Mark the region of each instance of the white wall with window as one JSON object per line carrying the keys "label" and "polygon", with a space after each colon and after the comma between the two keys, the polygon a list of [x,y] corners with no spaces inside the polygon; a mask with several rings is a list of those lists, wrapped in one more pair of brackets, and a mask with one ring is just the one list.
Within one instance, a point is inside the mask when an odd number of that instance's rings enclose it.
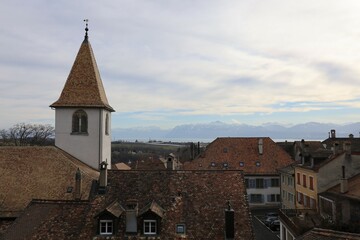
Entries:
{"label": "white wall with window", "polygon": [[249,204],[252,205],[277,205],[281,202],[280,189],[280,180],[279,176],[273,175],[275,176],[245,176],[245,182],[248,196]]}
{"label": "white wall with window", "polygon": [[[100,162],[105,161],[108,163],[108,168],[111,168],[111,113],[104,109],[88,108],[56,108],[55,115],[55,145],[94,168],[98,170]],[[108,134],[106,134],[106,128],[108,128]]]}

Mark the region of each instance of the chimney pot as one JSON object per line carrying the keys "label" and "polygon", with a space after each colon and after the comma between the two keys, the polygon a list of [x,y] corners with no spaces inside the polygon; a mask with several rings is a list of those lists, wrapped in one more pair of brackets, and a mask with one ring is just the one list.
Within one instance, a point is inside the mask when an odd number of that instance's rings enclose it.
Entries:
{"label": "chimney pot", "polygon": [[261,137],[258,142],[258,146],[259,154],[262,155],[263,153],[263,140]]}
{"label": "chimney pot", "polygon": [[104,194],[106,192],[107,182],[107,166],[108,164],[104,161],[100,163],[100,168],[99,185],[99,192],[100,194]]}

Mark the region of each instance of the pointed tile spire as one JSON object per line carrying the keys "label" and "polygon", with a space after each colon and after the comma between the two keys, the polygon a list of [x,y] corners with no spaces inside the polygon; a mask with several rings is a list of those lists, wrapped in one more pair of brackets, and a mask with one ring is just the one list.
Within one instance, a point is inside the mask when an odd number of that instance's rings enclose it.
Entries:
{"label": "pointed tile spire", "polygon": [[104,108],[114,113],[114,109],[109,105],[102,82],[93,52],[89,41],[88,40],[88,20],[85,18],[86,25],[85,32],[85,38],[82,43],[62,92],[58,100],[49,106],[52,107],[82,107],[86,108],[89,107]]}

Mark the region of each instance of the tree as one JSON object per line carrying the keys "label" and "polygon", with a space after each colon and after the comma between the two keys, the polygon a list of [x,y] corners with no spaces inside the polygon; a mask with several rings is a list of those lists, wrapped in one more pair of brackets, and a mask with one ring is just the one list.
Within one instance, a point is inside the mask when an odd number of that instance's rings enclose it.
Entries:
{"label": "tree", "polygon": [[18,123],[12,127],[7,130],[0,130],[0,136],[4,145],[26,146],[27,145],[48,145],[52,143],[52,138],[54,135],[54,127],[48,124],[45,125],[41,124],[34,124]]}

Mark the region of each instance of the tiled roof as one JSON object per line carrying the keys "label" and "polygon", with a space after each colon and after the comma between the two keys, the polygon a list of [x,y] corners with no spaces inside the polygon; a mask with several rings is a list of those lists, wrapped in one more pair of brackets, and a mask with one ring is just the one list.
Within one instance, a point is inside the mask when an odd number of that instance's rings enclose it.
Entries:
{"label": "tiled roof", "polygon": [[114,111],[112,107],[109,105],[101,79],[100,75],[92,49],[89,41],[86,38],[82,43],[64,87],[59,99],[49,107],[89,107],[104,108],[110,111]]}
{"label": "tiled roof", "polygon": [[331,149],[335,143],[338,143],[339,145],[339,150],[343,150],[343,144],[349,142],[347,143],[351,143],[351,150],[355,152],[360,152],[360,138],[328,138],[322,142],[322,144],[326,144],[326,147],[327,149]]}
{"label": "tiled roof", "polygon": [[350,233],[346,232],[342,232],[326,229],[315,228],[299,237],[296,238],[296,240],[359,240],[360,238],[360,234]]}
{"label": "tiled roof", "polygon": [[[129,171],[109,170],[108,175],[109,186],[105,194],[96,196],[91,202],[57,202],[33,202],[8,231],[6,237],[11,235],[13,239],[38,239],[105,239],[109,236],[102,237],[96,233],[98,228],[97,216],[115,201],[126,209],[128,202],[137,203],[140,219],[140,212],[150,210],[156,213],[161,218],[160,233],[154,239],[224,239],[224,230],[225,216],[224,212],[228,200],[235,212],[235,239],[244,239],[249,240],[254,239],[254,235],[246,195],[242,173],[237,171]],[[126,219],[124,212],[119,218],[116,226],[117,232],[110,239],[124,239],[126,228]],[[186,236],[179,236],[175,230],[179,223],[186,225]],[[145,239],[139,229],[137,234],[131,235],[131,239]],[[15,229],[29,230],[26,236]],[[141,224],[137,227],[142,229]]]}
{"label": "tiled roof", "polygon": [[42,239],[66,239],[70,240],[81,239],[91,239],[92,234],[85,229],[92,229],[92,223],[93,219],[88,218],[92,206],[86,201],[41,201],[35,200],[26,208],[25,213],[19,217],[2,237],[2,239],[25,239],[29,240]]}
{"label": "tiled roof", "polygon": [[[230,169],[243,170],[245,174],[277,174],[277,169],[281,168],[288,165],[293,162],[290,156],[269,137],[262,138],[218,138],[208,145],[203,155],[192,161],[184,163],[184,169],[205,169],[209,170],[224,169]],[[262,155],[259,151],[259,140],[263,139],[262,148],[263,148]]]}
{"label": "tiled roof", "polygon": [[[75,181],[75,173],[79,167],[82,177],[82,199],[88,199],[93,180],[97,180],[99,175],[98,171],[90,167],[56,147],[0,147],[0,174],[1,178],[0,185],[0,216],[15,216],[27,206],[32,199],[74,199]],[[68,187],[72,187],[72,191],[68,193]]]}

